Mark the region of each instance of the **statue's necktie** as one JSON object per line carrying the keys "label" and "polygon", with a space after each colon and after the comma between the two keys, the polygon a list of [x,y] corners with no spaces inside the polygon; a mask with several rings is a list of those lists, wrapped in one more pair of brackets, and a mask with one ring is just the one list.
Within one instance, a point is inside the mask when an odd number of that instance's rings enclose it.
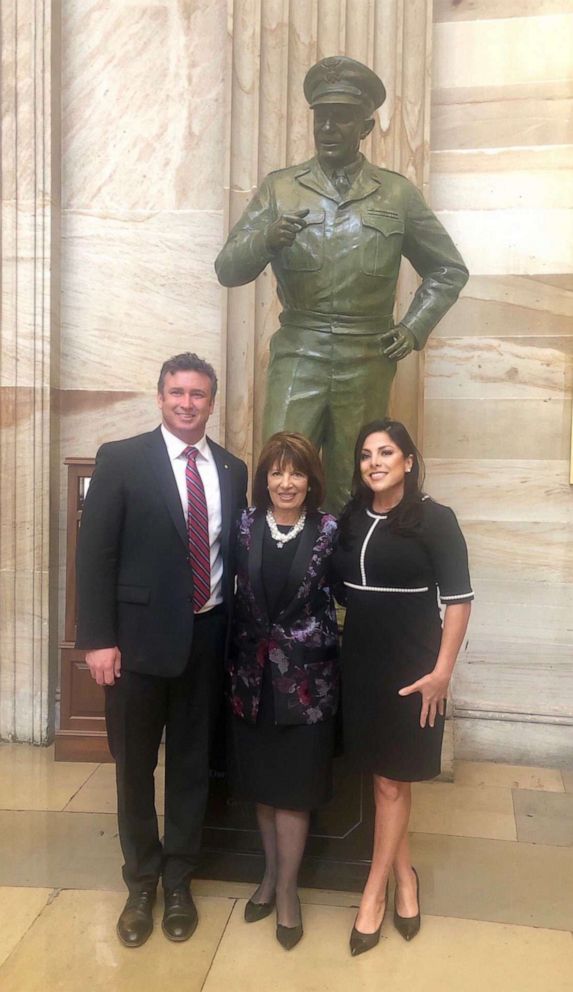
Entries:
{"label": "statue's necktie", "polygon": [[348,192],[351,185],[346,173],[344,170],[341,170],[333,176],[333,183],[338,193],[344,197]]}
{"label": "statue's necktie", "polygon": [[198,452],[195,447],[189,446],[182,452],[187,459],[186,474],[187,494],[188,500],[187,523],[189,547],[194,582],[193,601],[194,612],[201,610],[207,602],[210,596],[210,552],[207,509],[204,486],[196,464]]}

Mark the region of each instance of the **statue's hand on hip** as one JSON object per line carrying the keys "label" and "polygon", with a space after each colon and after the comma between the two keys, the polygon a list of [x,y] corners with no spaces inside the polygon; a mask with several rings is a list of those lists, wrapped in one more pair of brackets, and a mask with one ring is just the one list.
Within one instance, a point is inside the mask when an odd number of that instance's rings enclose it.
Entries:
{"label": "statue's hand on hip", "polygon": [[406,357],[415,348],[415,338],[413,332],[408,328],[400,324],[395,326],[389,331],[381,335],[381,341],[383,344],[388,343],[386,347],[382,347],[382,352],[390,361],[399,361]]}
{"label": "statue's hand on hip", "polygon": [[301,209],[292,213],[280,215],[277,220],[268,226],[265,231],[265,242],[269,251],[276,251],[286,247],[292,246],[298,233],[307,226],[304,218],[309,213],[309,209]]}

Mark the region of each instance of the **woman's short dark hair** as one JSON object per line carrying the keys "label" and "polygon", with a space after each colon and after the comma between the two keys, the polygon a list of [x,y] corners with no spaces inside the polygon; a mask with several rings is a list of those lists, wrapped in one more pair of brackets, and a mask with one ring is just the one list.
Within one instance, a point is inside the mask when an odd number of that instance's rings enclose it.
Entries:
{"label": "woman's short dark hair", "polygon": [[422,457],[404,424],[389,418],[381,418],[365,424],[359,431],[354,450],[354,466],[351,487],[351,499],[344,509],[340,521],[340,527],[343,537],[347,530],[347,526],[351,513],[359,509],[371,507],[375,493],[363,482],[361,470],[361,455],[366,439],[372,434],[385,431],[406,457],[412,457],[412,466],[410,472],[406,473],[404,480],[404,495],[397,513],[391,523],[392,529],[402,534],[415,530],[421,519],[421,501],[423,493],[422,487],[424,476],[424,467]]}
{"label": "woman's short dark hair", "polygon": [[272,505],[267,488],[267,476],[270,469],[276,464],[281,470],[290,467],[305,474],[308,478],[308,491],[305,502],[308,512],[315,512],[320,506],[324,498],[325,487],[324,474],[319,454],[313,443],[301,434],[283,431],[272,435],[265,444],[261,452],[255,473],[253,484],[253,505],[258,509],[266,509]]}

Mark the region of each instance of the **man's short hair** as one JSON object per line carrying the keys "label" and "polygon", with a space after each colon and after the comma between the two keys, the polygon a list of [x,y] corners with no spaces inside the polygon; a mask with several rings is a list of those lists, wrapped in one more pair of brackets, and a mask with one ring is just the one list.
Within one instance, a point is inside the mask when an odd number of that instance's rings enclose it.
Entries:
{"label": "man's short hair", "polygon": [[192,371],[200,373],[208,377],[211,383],[211,398],[214,399],[216,395],[218,383],[215,371],[211,364],[200,358],[194,353],[187,352],[172,357],[165,361],[162,366],[159,377],[157,387],[158,394],[163,394],[165,379],[167,374],[174,374],[179,371]]}

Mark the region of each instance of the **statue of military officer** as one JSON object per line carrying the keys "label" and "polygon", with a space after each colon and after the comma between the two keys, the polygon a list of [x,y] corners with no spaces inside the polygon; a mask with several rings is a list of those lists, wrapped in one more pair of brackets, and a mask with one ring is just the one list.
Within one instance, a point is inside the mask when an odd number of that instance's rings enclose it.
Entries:
{"label": "statue of military officer", "polygon": [[[251,282],[271,263],[281,304],[280,327],[271,341],[263,431],[265,438],[279,429],[295,430],[308,436],[324,453],[328,509],[336,513],[348,498],[355,438],[360,425],[386,414],[390,390],[397,363],[415,349],[422,349],[432,329],[455,301],[469,274],[452,240],[415,187],[402,175],[369,163],[358,149],[374,126],[373,114],[386,98],[384,84],[372,70],[347,56],[324,58],[309,70],[304,81],[304,94],[314,113],[315,156],[306,162],[270,173],[264,180],[228,238],[214,265],[221,284],[231,287]],[[403,254],[423,279],[406,313],[396,325],[393,316],[397,279]]]}

